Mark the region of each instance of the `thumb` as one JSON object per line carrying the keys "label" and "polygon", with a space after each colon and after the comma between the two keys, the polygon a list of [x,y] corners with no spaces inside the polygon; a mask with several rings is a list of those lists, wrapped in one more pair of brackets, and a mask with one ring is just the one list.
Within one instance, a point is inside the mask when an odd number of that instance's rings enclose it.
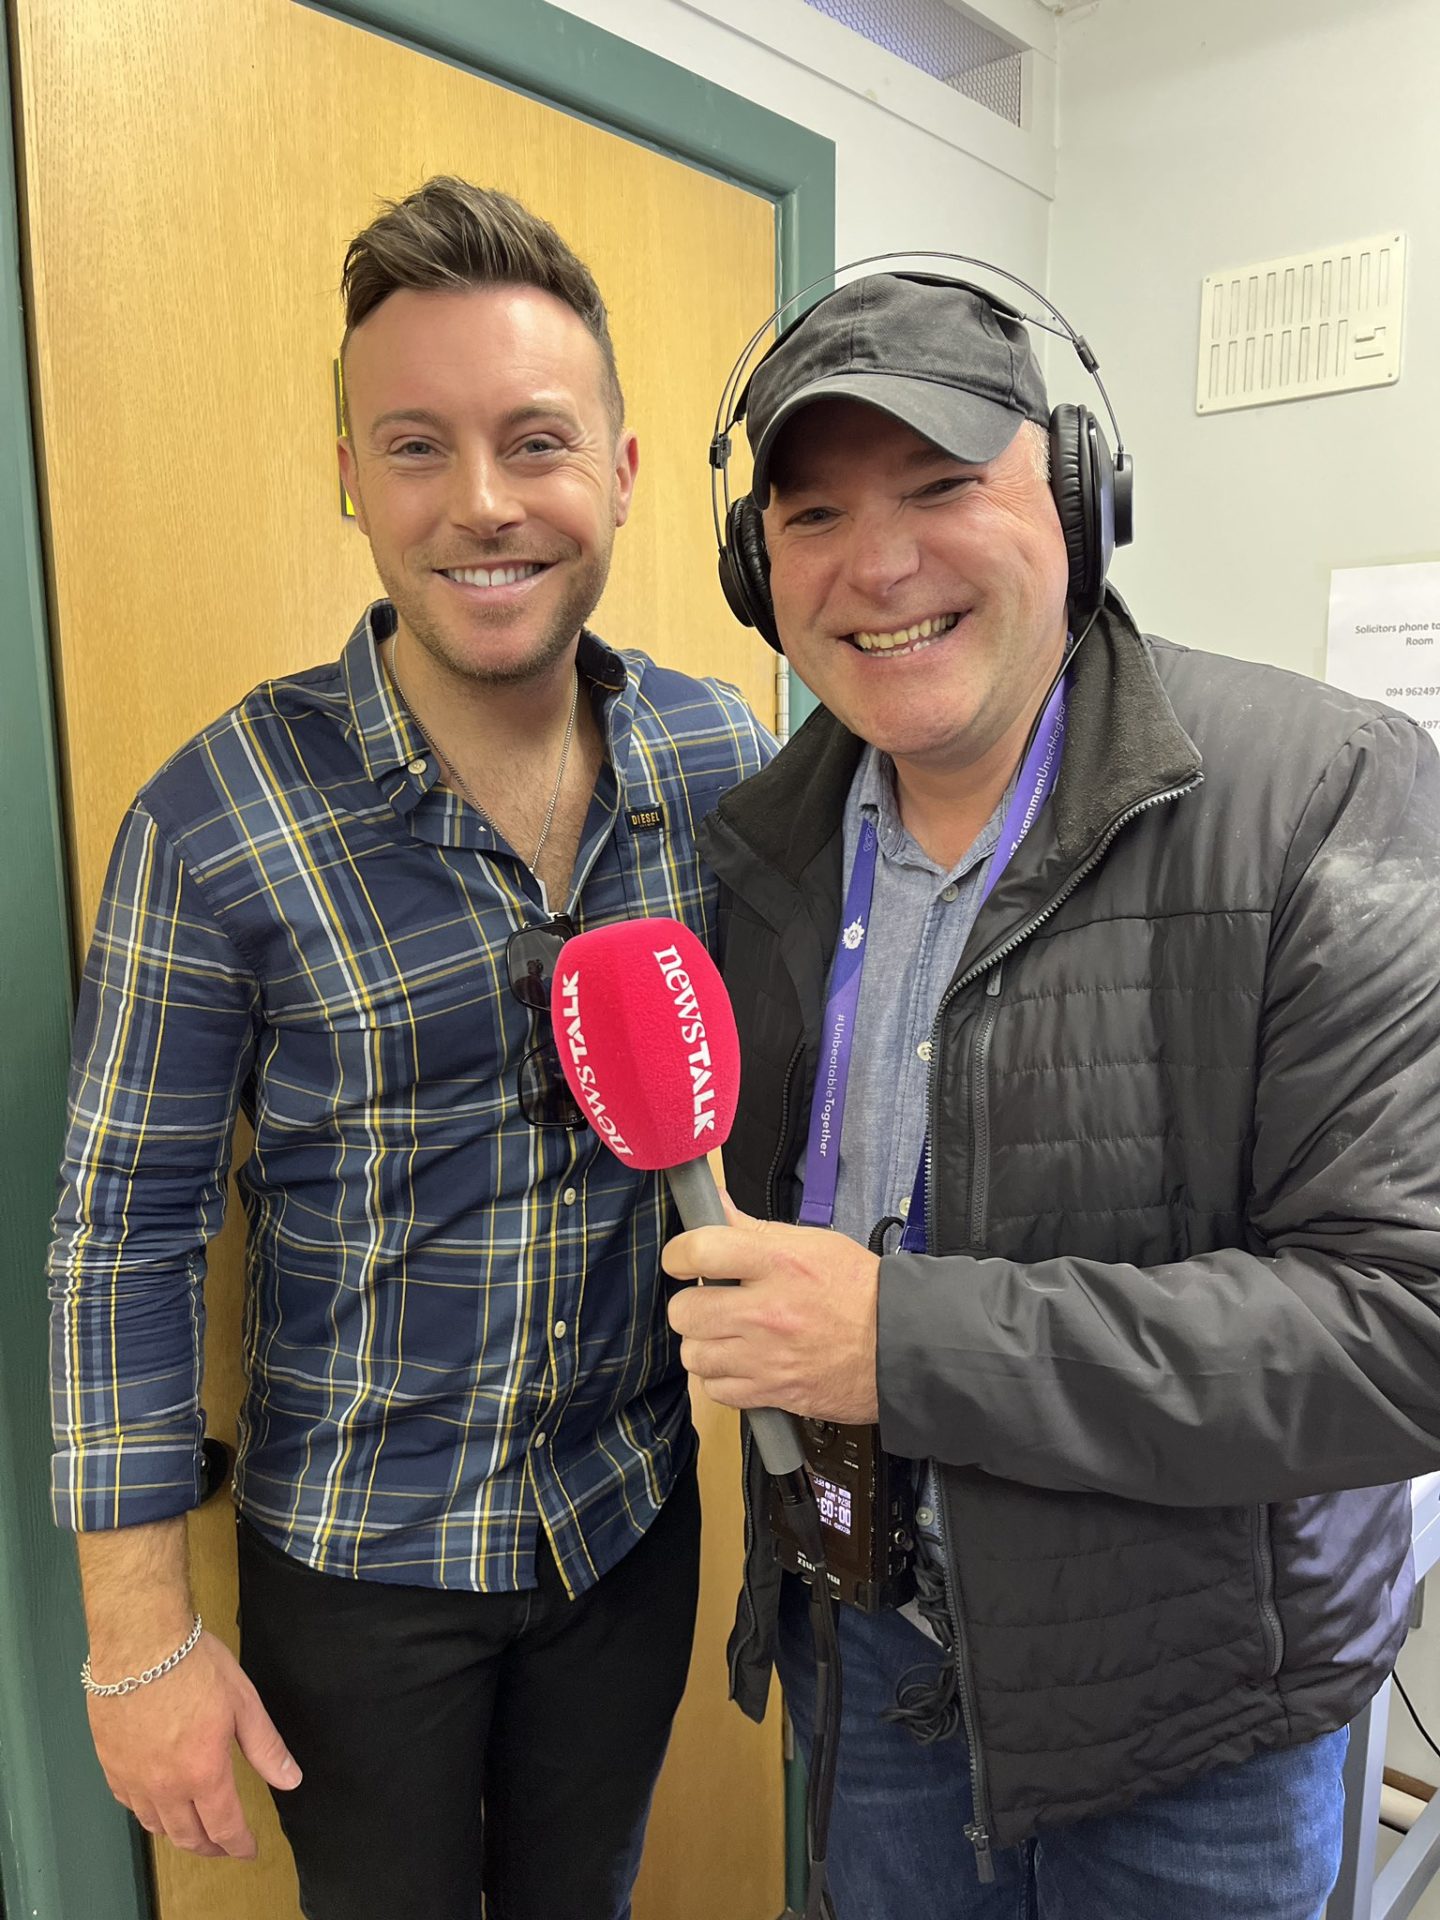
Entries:
{"label": "thumb", "polygon": [[267,1784],[281,1790],[294,1789],[304,1777],[256,1692],[250,1686],[241,1698],[236,1715],[236,1738],[247,1761]]}
{"label": "thumb", "polygon": [[745,1213],[735,1204],[726,1186],[721,1183],[718,1190],[728,1226],[745,1228],[756,1228],[766,1224]]}

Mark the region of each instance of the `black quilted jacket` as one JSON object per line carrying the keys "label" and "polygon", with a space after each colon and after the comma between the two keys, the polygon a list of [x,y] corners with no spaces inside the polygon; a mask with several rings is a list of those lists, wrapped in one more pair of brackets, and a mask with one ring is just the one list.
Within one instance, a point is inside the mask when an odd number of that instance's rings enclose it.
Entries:
{"label": "black quilted jacket", "polygon": [[[1053,797],[983,909],[937,1019],[931,1086],[931,1256],[883,1259],[877,1320],[882,1437],[891,1452],[942,1461],[951,1598],[982,1835],[1001,1845],[1348,1723],[1390,1671],[1405,1631],[1410,1586],[1408,1477],[1440,1467],[1440,770],[1427,735],[1400,715],[1303,678],[1141,637],[1114,598],[1076,661],[1064,768]],[[794,1219],[826,977],[841,910],[842,811],[860,744],[821,710],[766,771],[732,792],[704,827],[702,846],[722,881],[722,960],[740,1024],[744,1064],[740,1111],[726,1153],[730,1189],[749,1212]],[[779,1576],[749,1461],[747,1571],[731,1653],[732,1692],[757,1717],[768,1692]]]}

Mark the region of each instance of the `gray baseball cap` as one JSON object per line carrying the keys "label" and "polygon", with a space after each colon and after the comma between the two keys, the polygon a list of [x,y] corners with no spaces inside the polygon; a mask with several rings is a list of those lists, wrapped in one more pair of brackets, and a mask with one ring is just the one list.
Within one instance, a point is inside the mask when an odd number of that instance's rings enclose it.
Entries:
{"label": "gray baseball cap", "polygon": [[1044,382],[1019,315],[1004,302],[968,284],[921,274],[880,274],[853,281],[826,298],[781,336],[753,371],[742,403],[753,456],[752,495],[762,509],[768,502],[771,458],[781,432],[803,408],[824,398],[843,397],[869,404],[902,422],[955,458],[978,465],[1000,455],[1026,418],[1048,427],[1050,412]]}

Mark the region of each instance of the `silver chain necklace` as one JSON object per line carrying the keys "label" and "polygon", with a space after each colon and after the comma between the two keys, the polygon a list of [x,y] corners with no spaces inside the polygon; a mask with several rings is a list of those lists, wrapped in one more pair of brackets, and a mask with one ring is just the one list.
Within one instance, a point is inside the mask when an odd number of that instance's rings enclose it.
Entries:
{"label": "silver chain necklace", "polygon": [[[475,797],[450,757],[441,750],[431,733],[420,719],[404,690],[399,677],[398,667],[392,651],[391,675],[411,718],[437,760],[448,782],[454,785],[463,797],[497,834],[501,831],[491,816]],[[568,719],[557,774],[537,844],[528,864],[535,872],[552,826],[564,780],[577,715],[580,680],[577,664]]]}

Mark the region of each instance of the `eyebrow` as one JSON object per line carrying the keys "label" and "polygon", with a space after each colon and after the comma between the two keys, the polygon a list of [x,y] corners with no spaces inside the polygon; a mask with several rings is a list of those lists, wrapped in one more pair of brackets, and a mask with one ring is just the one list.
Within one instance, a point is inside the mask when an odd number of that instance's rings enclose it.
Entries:
{"label": "eyebrow", "polygon": [[445,423],[440,415],[431,410],[419,408],[402,408],[390,411],[378,417],[371,425],[369,431],[372,439],[385,427],[401,423],[410,423],[428,426],[438,430],[443,429]]}
{"label": "eyebrow", "polygon": [[504,417],[502,424],[508,427],[517,427],[539,419],[560,419],[577,430],[581,424],[579,417],[571,405],[557,398],[550,400],[539,400],[514,409]]}
{"label": "eyebrow", "polygon": [[[562,420],[577,430],[580,423],[571,406],[557,399],[549,402],[533,402],[514,409],[502,418],[501,427],[512,429],[537,420]],[[386,428],[398,424],[412,424],[426,426],[438,432],[444,432],[450,424],[445,417],[430,408],[395,408],[379,416],[370,426],[369,435],[372,441]]]}

